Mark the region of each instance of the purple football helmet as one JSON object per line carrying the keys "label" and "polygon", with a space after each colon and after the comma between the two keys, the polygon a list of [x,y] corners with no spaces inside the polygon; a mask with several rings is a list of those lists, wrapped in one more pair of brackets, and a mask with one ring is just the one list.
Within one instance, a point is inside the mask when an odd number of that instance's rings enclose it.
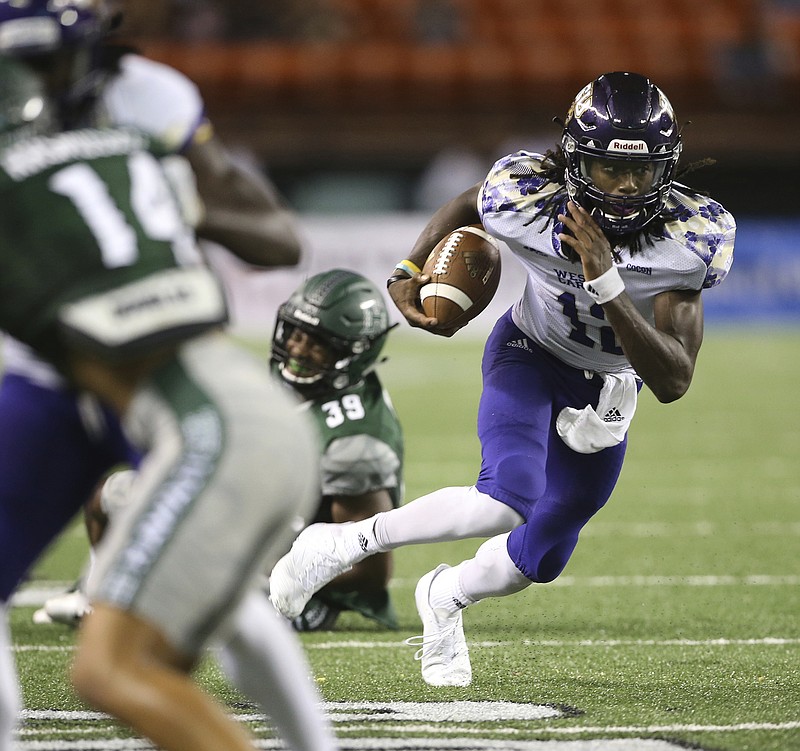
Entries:
{"label": "purple football helmet", "polygon": [[[641,230],[661,212],[667,200],[681,151],[681,139],[673,108],[663,92],[643,75],[627,72],[613,72],[602,75],[581,90],[569,109],[562,138],[562,146],[567,159],[566,182],[568,192],[572,200],[589,210],[602,228],[614,234],[622,234]],[[589,176],[589,166],[592,158],[629,162],[649,162],[654,166],[654,178],[649,190],[643,195],[633,196],[605,193],[594,184]]]}
{"label": "purple football helmet", "polygon": [[105,35],[118,14],[112,4],[98,0],[0,0],[0,54],[17,57],[24,57],[49,53],[68,46],[89,44]]}
{"label": "purple football helmet", "polygon": [[49,94],[52,98],[66,127],[73,127],[84,104],[94,96],[105,78],[97,66],[96,51],[100,43],[121,18],[117,0],[0,0],[0,55],[22,59],[41,76]]}

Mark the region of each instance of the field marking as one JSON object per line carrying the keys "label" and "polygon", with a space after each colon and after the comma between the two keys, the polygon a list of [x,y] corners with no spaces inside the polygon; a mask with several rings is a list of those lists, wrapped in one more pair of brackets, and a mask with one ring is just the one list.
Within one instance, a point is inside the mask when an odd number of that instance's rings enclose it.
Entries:
{"label": "field marking", "polygon": [[744,525],[735,523],[722,523],[715,521],[677,522],[662,521],[644,522],[606,521],[595,520],[581,532],[582,537],[625,537],[642,538],[657,537],[661,538],[672,537],[685,537],[689,536],[704,537],[718,536],[723,534],[734,535],[746,534],[748,538],[760,536],[780,536],[787,537],[800,535],[800,522],[795,521],[777,522],[752,522],[744,531]]}
{"label": "field marking", "polygon": [[[789,574],[783,575],[753,574],[743,576],[721,575],[662,575],[602,576],[577,576],[563,575],[546,586],[553,587],[638,587],[679,586],[702,587],[733,586],[797,586],[800,582],[800,575]],[[71,583],[42,582],[19,589],[11,598],[11,607],[37,607],[43,605],[45,600],[64,593]],[[392,586],[412,588],[418,583],[416,579],[396,578],[392,580]]]}
{"label": "field marking", "polygon": [[[725,725],[684,724],[615,726],[547,725],[531,728],[513,728],[502,725],[498,728],[470,727],[471,723],[531,721],[564,717],[564,713],[552,707],[512,702],[324,702],[322,706],[336,727],[339,751],[619,751],[677,751],[685,747],[678,742],[642,737],[658,733],[773,731],[786,731],[800,729],[800,721],[780,722],[748,722]],[[113,729],[106,724],[111,718],[105,713],[81,710],[23,710],[20,719],[35,723],[58,722],[66,723],[97,722],[99,727],[21,727],[17,734],[17,751],[151,751],[154,746],[140,738],[114,738]],[[247,712],[230,714],[235,720],[249,723],[253,733],[273,732],[264,714]],[[282,742],[273,738],[259,738],[254,742],[258,748],[270,751],[284,748]],[[55,739],[51,736],[84,735],[95,732],[97,738]],[[373,732],[372,738],[347,738],[347,733]],[[509,736],[546,736],[550,739],[516,739]],[[588,739],[564,739],[570,736],[595,736]],[[411,733],[428,735],[426,737],[401,737]],[[51,737],[39,740],[32,736],[46,734]],[[388,733],[397,733],[400,737],[382,737]],[[634,736],[623,738],[609,736]]]}
{"label": "field marking", "polygon": [[564,711],[553,706],[515,702],[490,700],[486,701],[408,702],[397,701],[391,702],[325,702],[324,706],[334,721],[359,721],[380,722],[387,720],[420,721],[445,723],[520,721],[528,721],[559,718],[564,716]]}
{"label": "field marking", "polygon": [[[612,734],[639,735],[654,733],[770,731],[792,730],[800,728],[800,720],[781,723],[741,723],[733,725],[717,725],[683,724],[643,726],[586,726],[548,727],[520,729],[515,728],[487,729],[444,728],[431,725],[375,725],[374,728],[385,732],[416,733],[424,732],[442,734],[453,733],[461,733],[466,735],[491,734],[527,735],[538,734],[574,735],[586,733],[596,735]],[[355,732],[363,732],[366,726],[360,725],[352,728],[337,728],[337,732],[351,730]]]}
{"label": "field marking", "polygon": [[[511,702],[324,702],[323,707],[336,727],[340,751],[396,750],[429,749],[433,751],[492,751],[651,751],[676,751],[684,746],[664,740],[641,737],[658,733],[773,731],[786,731],[800,729],[800,721],[779,722],[748,722],[725,725],[684,724],[615,726],[547,725],[535,728],[500,728],[469,727],[470,723],[526,721],[564,717],[562,712],[552,707]],[[18,747],[21,751],[143,751],[154,748],[147,742],[138,738],[125,739],[109,737],[110,727],[104,726],[95,728],[20,728]],[[106,713],[87,711],[43,710],[23,710],[21,718],[30,722],[107,722],[110,718]],[[251,723],[252,732],[272,731],[264,714],[248,712],[230,715],[237,721]],[[377,735],[389,733],[430,734],[424,738],[345,738],[346,733],[360,733],[371,731]],[[85,734],[90,732],[103,733],[104,737],[63,740],[37,740],[31,736],[47,733],[51,735]],[[595,738],[579,740],[516,740],[511,735],[539,735],[552,736],[589,735]],[[278,739],[261,738],[255,742],[261,750],[284,748]],[[635,736],[631,738],[607,738],[608,735]],[[506,735],[501,741],[497,735]]]}
{"label": "field marking", "polygon": [[[722,638],[701,640],[683,639],[648,640],[537,640],[468,642],[470,646],[490,648],[511,646],[521,644],[526,646],[563,648],[581,647],[672,646],[688,646],[692,647],[715,646],[783,646],[800,644],[800,638],[763,637],[765,638],[732,639]],[[305,649],[331,650],[339,648],[367,649],[372,648],[406,648],[404,642],[347,640],[304,644]]]}
{"label": "field marking", "polygon": [[[347,739],[339,737],[337,744],[339,751],[685,751],[685,747],[657,739],[617,739],[589,740],[503,740],[462,738],[436,739],[432,738],[365,738]],[[154,747],[145,741],[138,739],[100,739],[94,740],[58,741],[20,741],[17,746],[18,751],[153,751]],[[285,745],[277,739],[256,739],[253,745],[266,751],[285,751]]]}
{"label": "field marking", "polygon": [[[738,646],[794,646],[800,644],[800,638],[763,637],[758,638],[673,639],[651,640],[636,639],[580,640],[534,640],[504,641],[468,641],[470,647],[494,648],[521,645],[535,647],[562,648],[585,647],[637,647],[644,646],[715,647]],[[403,641],[376,641],[342,640],[303,644],[306,650],[358,649],[408,649]],[[45,645],[29,644],[27,645],[12,645],[11,650],[18,653],[33,652],[70,652],[76,649],[75,645]]]}
{"label": "field marking", "polygon": [[[675,587],[679,586],[700,587],[743,586],[796,586],[800,584],[800,575],[765,575],[756,574],[743,576],[723,575],[631,575],[609,576],[579,576],[563,575],[544,586],[553,587],[658,587],[664,586]],[[418,581],[402,578],[392,579],[392,586],[413,588]]]}
{"label": "field marking", "polygon": [[[386,721],[420,722],[445,724],[452,723],[502,722],[516,721],[525,722],[561,718],[565,717],[565,711],[554,706],[508,701],[382,702],[322,702],[321,706],[333,722],[367,722],[378,725]],[[21,710],[20,719],[33,722],[52,721],[71,722],[108,721],[112,719],[108,714],[96,711],[76,710]],[[256,712],[231,713],[232,718],[241,722],[269,722],[267,715]]]}

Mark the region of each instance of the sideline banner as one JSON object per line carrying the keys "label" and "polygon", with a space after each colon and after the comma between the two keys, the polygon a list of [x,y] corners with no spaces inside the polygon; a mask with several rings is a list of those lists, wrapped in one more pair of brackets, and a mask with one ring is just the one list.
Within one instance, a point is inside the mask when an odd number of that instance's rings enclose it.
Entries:
{"label": "sideline banner", "polygon": [[[386,279],[397,261],[405,257],[429,218],[428,214],[403,213],[367,215],[301,215],[298,219],[306,250],[300,267],[268,271],[252,269],[218,248],[209,247],[211,263],[219,271],[229,292],[234,329],[242,335],[263,338],[271,336],[278,307],[302,280],[318,272],[338,267],[352,269],[367,276],[384,292]],[[707,323],[760,324],[800,324],[800,218],[753,219],[743,218],[738,223],[733,267],[727,279],[718,287],[703,294]],[[515,300],[521,292],[524,280],[518,262],[503,245],[503,270],[499,288],[490,306],[463,331],[484,337],[495,321]],[[395,322],[401,319],[393,305],[388,306]]]}
{"label": "sideline banner", "polygon": [[709,322],[741,323],[800,323],[800,218],[744,218],[738,222],[733,264],[730,274],[721,285],[704,296],[706,317]]}

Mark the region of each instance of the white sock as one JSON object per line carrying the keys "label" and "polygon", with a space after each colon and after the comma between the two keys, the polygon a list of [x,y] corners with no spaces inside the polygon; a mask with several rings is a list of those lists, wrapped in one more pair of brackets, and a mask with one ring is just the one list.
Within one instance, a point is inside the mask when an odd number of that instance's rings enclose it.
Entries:
{"label": "white sock", "polygon": [[423,496],[396,509],[375,516],[373,533],[378,550],[384,551],[404,545],[462,539],[473,537],[486,537],[509,531],[525,521],[518,513],[508,506],[479,491],[473,486],[444,488]]}
{"label": "white sock", "polygon": [[342,526],[343,535],[342,539],[348,560],[353,565],[376,553],[385,552],[386,548],[382,548],[377,542],[374,529],[377,519],[382,516],[384,512],[369,518],[359,521],[346,524]]}
{"label": "white sock", "polygon": [[507,552],[507,540],[509,532],[494,537],[484,542],[479,548],[473,558],[462,563],[459,567],[459,584],[468,600],[476,602],[488,597],[501,597],[520,591],[533,583],[516,566]]}
{"label": "white sock", "polygon": [[254,591],[247,595],[236,613],[231,637],[221,646],[220,663],[224,672],[236,687],[259,704],[262,710],[270,716],[278,732],[288,747],[296,751],[335,751],[337,745],[328,719],[321,706],[321,699],[313,682],[311,671],[301,646],[288,623],[277,614],[262,593]]}
{"label": "white sock", "polygon": [[16,670],[11,650],[11,642],[4,603],[0,603],[0,750],[7,751],[14,747],[13,735],[16,727],[21,704],[20,700]]}
{"label": "white sock", "polygon": [[477,602],[468,597],[464,592],[460,582],[460,569],[463,563],[458,566],[446,569],[439,573],[432,581],[429,594],[429,604],[436,610],[443,610],[448,613],[453,614]]}

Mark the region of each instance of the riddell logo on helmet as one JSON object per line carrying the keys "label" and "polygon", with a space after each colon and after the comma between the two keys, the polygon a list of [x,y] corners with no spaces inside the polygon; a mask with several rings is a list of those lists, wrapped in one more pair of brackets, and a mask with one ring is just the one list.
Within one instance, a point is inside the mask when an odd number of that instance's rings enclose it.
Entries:
{"label": "riddell logo on helmet", "polygon": [[648,147],[646,142],[641,140],[631,140],[613,139],[609,145],[608,151],[614,151],[628,153],[648,153]]}

